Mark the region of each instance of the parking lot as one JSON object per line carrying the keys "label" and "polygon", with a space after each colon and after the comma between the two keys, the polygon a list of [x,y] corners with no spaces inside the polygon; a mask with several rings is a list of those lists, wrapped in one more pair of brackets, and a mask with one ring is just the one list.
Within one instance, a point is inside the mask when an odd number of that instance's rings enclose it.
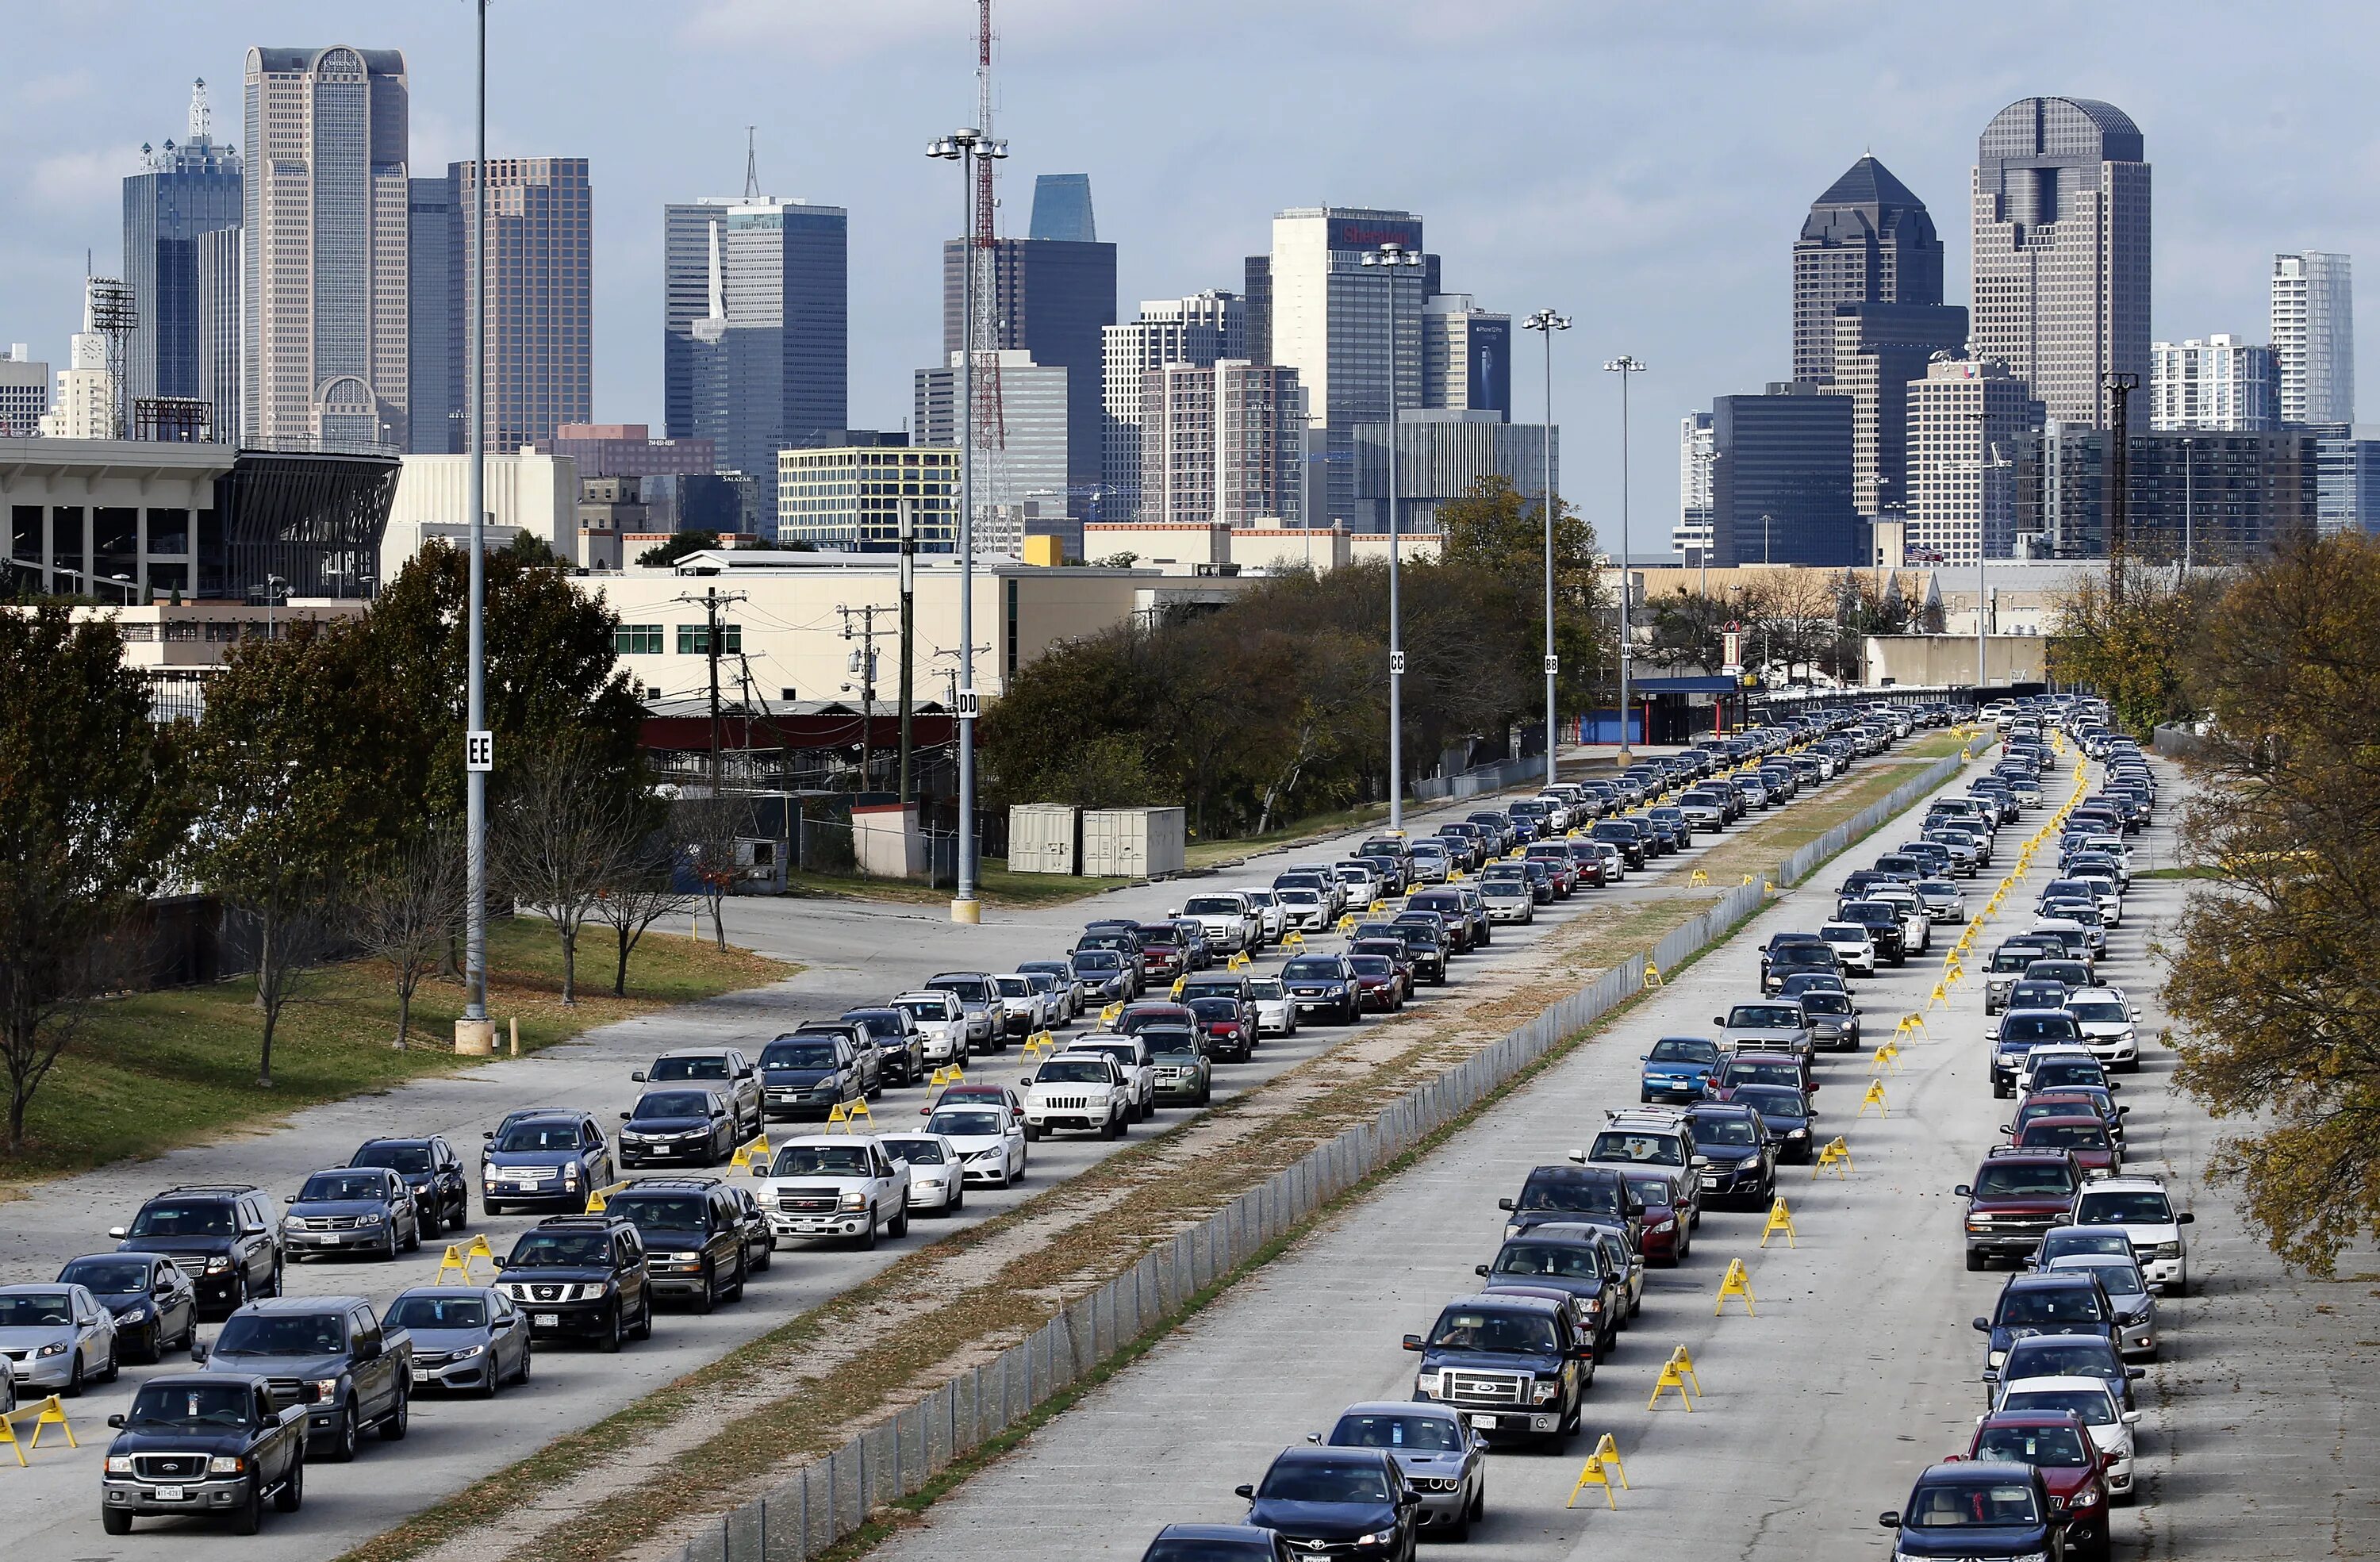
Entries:
{"label": "parking lot", "polygon": [[[273,1133],[166,1155],[53,1184],[10,1205],[0,1228],[0,1278],[45,1281],[71,1255],[107,1250],[106,1228],[126,1221],[148,1195],[174,1184],[256,1184],[276,1204],[311,1171],[343,1163],[366,1138],[443,1132],[474,1169],[481,1134],[511,1109],[530,1105],[592,1111],[608,1126],[638,1095],[628,1074],[668,1047],[730,1042],[751,1049],[798,1022],[879,1001],[943,969],[1007,970],[1022,959],[1062,953],[1089,916],[1159,917],[1188,892],[1183,885],[1152,885],[963,930],[904,909],[851,903],[731,902],[732,938],[803,962],[804,971],[780,986],[609,1027],[548,1053],[299,1113]],[[217,1528],[166,1524],[177,1543],[207,1553],[330,1557],[572,1429],[590,1423],[862,1280],[945,1230],[995,1216],[1114,1152],[1098,1139],[1066,1137],[1033,1144],[1031,1176],[1016,1190],[975,1190],[956,1219],[919,1218],[905,1238],[868,1252],[805,1243],[781,1253],[743,1300],[703,1316],[664,1310],[651,1339],[610,1357],[566,1346],[540,1348],[533,1384],[490,1405],[419,1397],[403,1445],[364,1444],[358,1469],[318,1469],[302,1512],[269,1520],[261,1537],[238,1541]],[[99,1421],[156,1371],[188,1368],[172,1357],[161,1367],[127,1365],[118,1384],[94,1386],[70,1407],[83,1448],[60,1457],[46,1440],[32,1467],[10,1475],[14,1533],[44,1556],[104,1555],[127,1544],[101,1539],[96,1520],[97,1461],[107,1437]],[[1419,992],[1422,1017],[1491,973],[1527,971],[1536,948],[1589,907],[1671,893],[1707,846],[1707,839],[1651,873],[1541,909],[1533,926],[1499,926],[1493,947],[1457,961],[1450,986]],[[422,1249],[390,1264],[338,1259],[287,1267],[287,1290],[298,1295],[358,1294],[383,1306],[401,1289],[432,1281],[445,1238],[426,1235]],[[1253,1061],[1217,1070],[1219,1103],[1336,1046],[1352,1031],[1310,1024],[1294,1037],[1268,1040]],[[1271,855],[1199,884],[1264,884],[1291,862],[1343,856],[1360,836]],[[469,1228],[503,1254],[537,1216],[482,1217],[475,1195]],[[880,1129],[914,1125],[927,1090],[893,1087],[875,1105]],[[1014,1052],[975,1062],[974,1077],[1007,1078],[1024,1070]],[[1144,1135],[1184,1115],[1168,1108]],[[1259,960],[1258,970],[1278,969],[1278,949]]]}

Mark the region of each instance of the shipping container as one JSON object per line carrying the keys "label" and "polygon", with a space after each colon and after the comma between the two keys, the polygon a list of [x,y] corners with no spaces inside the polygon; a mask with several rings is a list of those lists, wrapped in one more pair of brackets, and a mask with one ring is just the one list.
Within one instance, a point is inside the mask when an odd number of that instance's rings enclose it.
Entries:
{"label": "shipping container", "polygon": [[1182,873],[1185,865],[1185,813],[1182,807],[1086,810],[1082,817],[1082,872],[1085,876],[1154,878]]}
{"label": "shipping container", "polygon": [[1009,820],[1008,866],[1014,872],[1073,875],[1077,872],[1077,809],[1066,805],[1045,804],[1012,805]]}

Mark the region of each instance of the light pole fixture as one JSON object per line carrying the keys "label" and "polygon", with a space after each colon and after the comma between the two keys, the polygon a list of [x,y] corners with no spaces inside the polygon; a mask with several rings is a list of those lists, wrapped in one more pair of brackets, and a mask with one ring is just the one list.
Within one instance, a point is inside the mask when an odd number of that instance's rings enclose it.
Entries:
{"label": "light pole fixture", "polygon": [[1545,590],[1544,668],[1546,735],[1546,781],[1549,787],[1557,781],[1557,681],[1559,667],[1555,638],[1555,575],[1553,531],[1557,504],[1554,484],[1553,422],[1551,408],[1550,346],[1554,333],[1571,329],[1572,320],[1550,309],[1542,309],[1526,317],[1524,328],[1542,333],[1544,345],[1544,483],[1541,490],[1544,526]]}
{"label": "light pole fixture", "polygon": [[962,366],[959,409],[960,509],[957,548],[960,566],[960,661],[955,694],[959,789],[954,894],[951,908],[952,921],[974,925],[981,920],[977,890],[974,722],[979,707],[973,679],[974,440],[975,436],[974,370],[977,354],[974,296],[978,239],[974,230],[974,187],[978,160],[1005,158],[1007,143],[971,127],[929,143],[928,156],[958,163],[962,176]]}
{"label": "light pole fixture", "polygon": [[1621,536],[1620,555],[1619,654],[1619,744],[1615,762],[1624,767],[1632,758],[1628,736],[1633,647],[1630,622],[1630,587],[1629,381],[1635,374],[1645,370],[1647,365],[1625,354],[1604,364],[1604,370],[1621,375]]}
{"label": "light pole fixture", "polygon": [[492,738],[486,729],[485,693],[485,354],[487,127],[487,0],[476,0],[476,146],[469,235],[470,286],[467,301],[468,451],[468,672],[465,756],[467,768],[465,983],[466,1001],[455,1033],[457,1052],[492,1054],[494,1028],[487,1011],[486,913],[488,896],[487,781],[492,763]]}
{"label": "light pole fixture", "polygon": [[1405,664],[1401,639],[1400,567],[1399,378],[1397,272],[1423,265],[1422,254],[1392,241],[1363,255],[1362,265],[1378,268],[1387,285],[1388,323],[1388,515],[1390,597],[1389,612],[1389,828],[1394,831],[1402,829],[1402,793],[1401,684]]}

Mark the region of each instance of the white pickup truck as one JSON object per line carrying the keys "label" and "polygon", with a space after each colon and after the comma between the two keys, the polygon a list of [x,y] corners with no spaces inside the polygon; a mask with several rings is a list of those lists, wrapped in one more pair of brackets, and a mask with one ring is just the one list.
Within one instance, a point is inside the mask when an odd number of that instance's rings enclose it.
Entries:
{"label": "white pickup truck", "polygon": [[1210,948],[1224,955],[1260,948],[1262,922],[1252,904],[1238,890],[1207,891],[1188,898],[1179,909],[1169,911],[1168,918],[1187,917],[1199,923]]}
{"label": "white pickup truck", "polygon": [[1092,1132],[1104,1139],[1114,1139],[1126,1132],[1135,1114],[1129,1084],[1113,1059],[1101,1052],[1075,1052],[1050,1057],[1023,1080],[1026,1138],[1035,1141],[1057,1131]]}
{"label": "white pickup truck", "polygon": [[891,1156],[874,1136],[821,1135],[795,1139],[779,1146],[769,1162],[753,1168],[755,1200],[767,1216],[774,1241],[844,1238],[865,1249],[874,1247],[880,1228],[896,1239],[906,1235],[911,1175],[907,1161]]}

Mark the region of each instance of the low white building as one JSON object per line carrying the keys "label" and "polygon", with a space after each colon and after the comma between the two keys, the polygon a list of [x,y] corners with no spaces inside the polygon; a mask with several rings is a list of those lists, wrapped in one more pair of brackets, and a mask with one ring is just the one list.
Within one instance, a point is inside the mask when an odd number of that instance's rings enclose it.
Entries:
{"label": "low white building", "polygon": [[[573,457],[537,454],[524,446],[516,454],[490,454],[486,459],[485,501],[490,549],[502,549],[525,531],[545,544],[559,557],[576,565],[599,563],[580,557],[579,490],[577,463]],[[468,539],[468,454],[405,454],[382,548],[380,579],[391,581],[428,541],[438,538],[462,547]]]}

